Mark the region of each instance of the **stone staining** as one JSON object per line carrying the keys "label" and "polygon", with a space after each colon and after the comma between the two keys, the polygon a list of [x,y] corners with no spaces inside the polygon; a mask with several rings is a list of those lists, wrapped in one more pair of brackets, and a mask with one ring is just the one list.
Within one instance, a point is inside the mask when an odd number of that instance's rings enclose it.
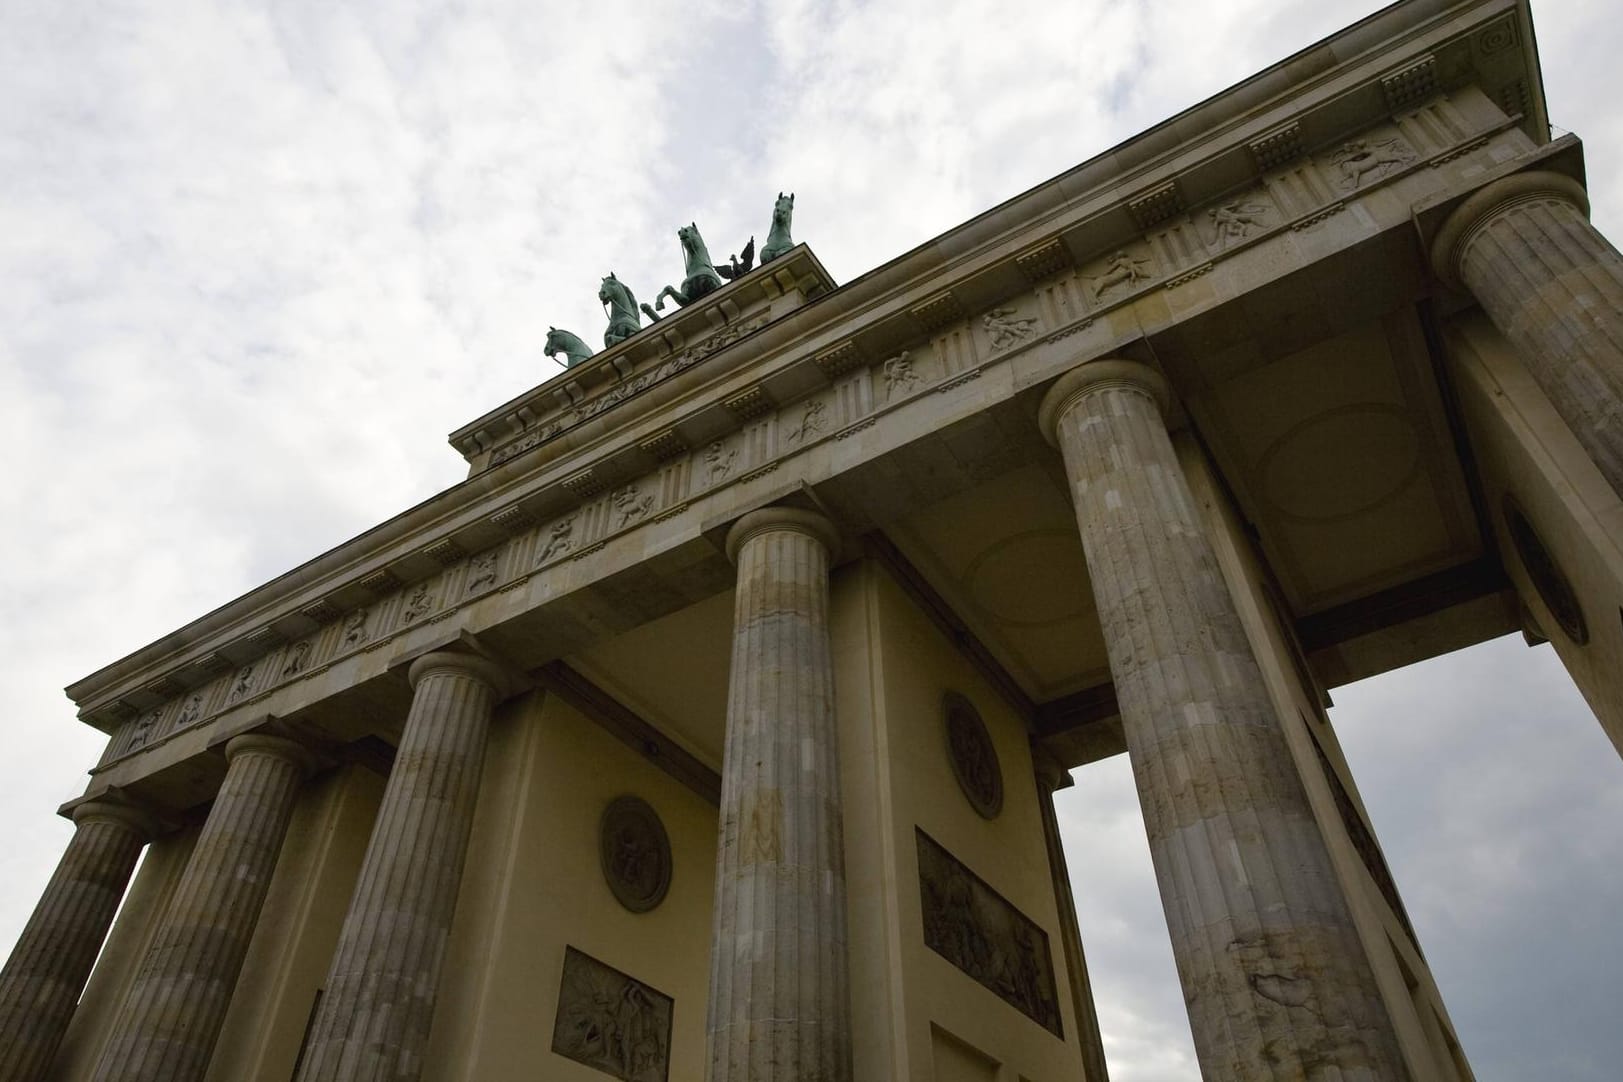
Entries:
{"label": "stone staining", "polygon": [[922,830],[916,830],[925,945],[1058,1038],[1064,1037],[1047,934]]}
{"label": "stone staining", "polygon": [[988,820],[995,819],[1002,810],[1004,796],[1003,781],[997,753],[982,719],[969,701],[960,694],[949,692],[943,702],[944,726],[949,760],[954,774],[966,798],[978,814]]}
{"label": "stone staining", "polygon": [[668,836],[659,817],[652,807],[636,796],[624,795],[607,805],[600,821],[600,858],[603,874],[612,893],[625,908],[634,913],[645,913],[655,908],[664,900],[671,881],[672,857]]}
{"label": "stone staining", "polygon": [[669,1055],[674,999],[570,946],[566,950],[552,1044],[552,1052],[626,1082],[667,1082],[669,1067]]}
{"label": "stone staining", "polygon": [[1577,645],[1585,645],[1590,638],[1580,603],[1567,578],[1557,565],[1543,541],[1518,503],[1507,494],[1503,502],[1503,513],[1507,531],[1513,546],[1535,590],[1564,634]]}

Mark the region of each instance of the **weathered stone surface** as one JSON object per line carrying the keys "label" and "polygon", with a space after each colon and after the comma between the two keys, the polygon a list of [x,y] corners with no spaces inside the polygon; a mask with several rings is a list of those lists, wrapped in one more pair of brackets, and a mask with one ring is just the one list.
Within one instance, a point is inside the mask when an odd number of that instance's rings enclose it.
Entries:
{"label": "weathered stone surface", "polygon": [[228,770],[195,848],[123,1004],[94,1076],[95,1082],[192,1082],[203,1079],[274,871],[299,787],[310,763],[303,747],[290,740],[262,734],[235,737],[227,746]]}
{"label": "weathered stone surface", "polygon": [[1407,1076],[1366,956],[1254,656],[1179,467],[1160,410],[1168,391],[1159,374],[1137,363],[1110,360],[1087,363],[1056,382],[1042,403],[1041,422],[1063,451],[1171,939],[1204,1078],[1230,1080],[1336,1078],[1387,1082]]}
{"label": "weathered stone surface", "polygon": [[492,711],[507,678],[494,664],[470,654],[435,652],[418,659],[410,668],[414,697],[353,898],[342,929],[299,1079],[303,1082],[404,1082],[419,1078],[474,814]]}
{"label": "weathered stone surface", "polygon": [[742,517],[728,535],[728,550],[738,567],[721,809],[708,1031],[710,1082],[847,1082],[851,1077],[843,836],[828,621],[828,573],[837,535],[828,520],[806,511],[771,507]]}
{"label": "weathered stone surface", "polygon": [[1587,221],[1588,199],[1581,185],[1565,175],[1536,171],[1503,177],[1466,199],[1443,225],[1434,246],[1433,259],[1440,276],[1465,284],[1500,331],[1515,345],[1532,374],[1616,492],[1623,496],[1623,319],[1623,255]]}
{"label": "weathered stone surface", "polygon": [[140,851],[155,829],[151,818],[132,806],[104,801],[90,801],[73,809],[76,831],[0,976],[0,1078],[8,1082],[32,1082],[42,1079],[63,1036],[128,883]]}

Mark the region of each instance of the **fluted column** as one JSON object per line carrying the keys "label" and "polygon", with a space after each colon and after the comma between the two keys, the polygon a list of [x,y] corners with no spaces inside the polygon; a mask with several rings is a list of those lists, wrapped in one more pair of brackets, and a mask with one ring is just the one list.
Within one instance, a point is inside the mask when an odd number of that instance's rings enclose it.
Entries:
{"label": "fluted column", "polygon": [[746,515],[729,532],[726,548],[738,567],[719,832],[708,1028],[709,1082],[849,1082],[852,1073],[846,947],[845,871],[828,618],[830,557],[838,534],[824,517],[796,509],[770,508]]}
{"label": "fluted column", "polygon": [[227,773],[189,860],[121,1007],[94,1077],[95,1082],[192,1082],[203,1079],[275,868],[300,784],[311,762],[301,745],[280,737],[252,734],[234,738],[226,745]]}
{"label": "fluted column", "polygon": [[303,1082],[407,1082],[419,1078],[474,815],[492,712],[507,679],[497,666],[472,654],[437,652],[418,658],[408,670],[415,693],[352,900],[343,925],[299,1079]]}
{"label": "fluted column", "polygon": [[78,1000],[128,884],[141,850],[156,828],[152,818],[132,805],[106,800],[93,800],[77,805],[71,813],[77,829],[0,976],[0,1082],[33,1082],[43,1077],[70,1022]]}
{"label": "fluted column", "polygon": [[1389,1082],[1407,1077],[1377,986],[1283,732],[1160,415],[1167,388],[1155,371],[1134,362],[1088,362],[1061,379],[1044,398],[1040,415],[1045,432],[1063,452],[1161,895],[1203,1076],[1225,1082],[1333,1078],[1346,1082]]}
{"label": "fluted column", "polygon": [[1464,285],[1518,352],[1523,362],[1616,492],[1623,496],[1623,255],[1588,222],[1588,199],[1581,185],[1567,176],[1546,172],[1527,172],[1498,179],[1466,199],[1446,220],[1433,246],[1433,263],[1441,278]]}

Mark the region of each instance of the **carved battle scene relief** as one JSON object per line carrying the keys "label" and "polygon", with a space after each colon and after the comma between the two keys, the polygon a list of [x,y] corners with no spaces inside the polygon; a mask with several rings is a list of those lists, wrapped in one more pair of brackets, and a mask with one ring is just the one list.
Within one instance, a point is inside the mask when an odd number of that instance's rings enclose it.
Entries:
{"label": "carved battle scene relief", "polygon": [[670,1045],[674,999],[570,946],[566,949],[551,1051],[625,1082],[667,1082]]}
{"label": "carved battle scene relief", "polygon": [[1084,271],[1088,299],[1095,305],[1120,298],[1132,293],[1152,280],[1156,273],[1154,263],[1147,249],[1137,245],[1117,250],[1087,266]]}
{"label": "carved battle scene relief", "polygon": [[1064,1039],[1048,937],[1044,931],[921,830],[916,828],[925,945],[1054,1035]]}

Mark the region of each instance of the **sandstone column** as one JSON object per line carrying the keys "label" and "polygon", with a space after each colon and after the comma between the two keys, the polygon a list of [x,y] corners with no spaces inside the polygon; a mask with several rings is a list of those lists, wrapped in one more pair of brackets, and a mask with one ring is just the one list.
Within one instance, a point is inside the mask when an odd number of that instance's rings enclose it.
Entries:
{"label": "sandstone column", "polygon": [[81,993],[125,891],[142,847],[155,831],[153,818],[127,804],[102,799],[83,802],[71,811],[77,829],[0,976],[0,1082],[35,1082],[44,1076],[71,1019]]}
{"label": "sandstone column", "polygon": [[195,847],[117,1017],[95,1073],[95,1082],[193,1082],[204,1077],[273,873],[300,784],[311,764],[301,745],[280,737],[251,734],[236,737],[226,745],[227,772]]}
{"label": "sandstone column", "polygon": [[1332,1078],[1348,1082],[1390,1082],[1407,1076],[1382,1000],[1262,677],[1181,473],[1161,413],[1167,387],[1154,371],[1137,363],[1107,360],[1084,364],[1058,381],[1042,402],[1040,423],[1063,452],[1174,952],[1203,1075],[1224,1082]]}
{"label": "sandstone column", "polygon": [[1614,489],[1623,496],[1623,255],[1587,221],[1588,201],[1582,186],[1567,176],[1547,172],[1525,172],[1498,179],[1466,199],[1445,221],[1433,245],[1433,265],[1442,279],[1466,286],[1507,340],[1513,343],[1529,370]]}
{"label": "sandstone column", "polygon": [[849,1082],[852,1075],[847,981],[845,879],[828,614],[830,556],[838,541],[834,526],[816,513],[776,507],[746,514],[728,534],[727,549],[738,568],[720,819],[712,964],[708,1020],[709,1082]]}
{"label": "sandstone column", "polygon": [[419,1078],[472,825],[493,709],[508,681],[498,666],[470,653],[434,652],[417,659],[408,670],[415,694],[350,906],[343,925],[299,1079],[303,1082],[408,1082]]}

